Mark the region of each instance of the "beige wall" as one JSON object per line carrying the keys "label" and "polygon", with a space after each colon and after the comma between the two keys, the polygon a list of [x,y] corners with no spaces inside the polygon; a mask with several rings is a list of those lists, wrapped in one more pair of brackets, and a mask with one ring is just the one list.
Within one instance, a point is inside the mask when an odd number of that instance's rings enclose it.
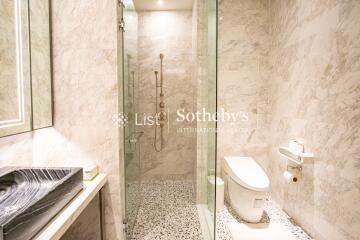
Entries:
{"label": "beige wall", "polygon": [[98,163],[100,171],[108,174],[109,180],[104,190],[105,200],[105,221],[106,239],[121,239],[122,229],[120,191],[120,170],[122,138],[117,128],[112,125],[111,116],[118,112],[121,88],[118,84],[117,71],[117,50],[116,1],[108,0],[76,1],[65,0],[61,1],[52,1],[54,81],[54,95],[55,123],[54,127],[8,137],[0,138],[0,166],[12,165],[59,166],[77,166],[91,162]]}
{"label": "beige wall", "polygon": [[[314,238],[321,240],[354,240],[359,238],[360,230],[360,209],[357,205],[360,200],[360,171],[359,166],[360,144],[359,140],[360,122],[360,41],[360,1],[319,1],[291,1],[273,0],[270,5],[271,21],[271,63],[272,67],[271,84],[271,107],[272,119],[270,137],[271,148],[270,152],[272,195],[296,221],[300,223]],[[294,138],[304,139],[306,150],[315,153],[314,163],[305,163],[300,181],[294,185],[285,184],[282,178],[282,173],[285,169],[285,163],[278,153],[278,146]]]}
{"label": "beige wall", "polygon": [[155,151],[153,146],[154,140],[154,126],[146,126],[141,128],[145,133],[141,140],[141,158],[143,179],[192,179],[193,175],[196,152],[196,134],[178,133],[176,129],[186,127],[195,127],[196,123],[190,124],[185,122],[181,123],[176,122],[176,110],[183,107],[187,111],[193,111],[195,108],[195,82],[192,78],[192,59],[191,55],[192,43],[192,11],[151,11],[149,12],[139,12],[138,48],[139,60],[139,112],[141,117],[143,113],[152,116],[155,112],[155,78],[154,71],[160,69],[160,63],[159,54],[164,53],[164,63],[163,67],[164,77],[164,86],[165,102],[166,108],[170,110],[169,122],[164,129],[164,136],[166,143],[165,148],[159,154]]}

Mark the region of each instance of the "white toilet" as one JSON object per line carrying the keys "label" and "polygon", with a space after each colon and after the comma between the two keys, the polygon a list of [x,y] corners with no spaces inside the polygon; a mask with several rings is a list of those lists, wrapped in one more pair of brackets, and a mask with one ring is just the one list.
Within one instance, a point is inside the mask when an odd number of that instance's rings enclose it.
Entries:
{"label": "white toilet", "polygon": [[263,207],[266,197],[267,191],[269,187],[269,178],[262,168],[259,166],[255,160],[249,157],[224,157],[223,162],[223,177],[225,181],[227,194],[228,199],[232,207],[242,219],[248,222],[256,223],[260,221],[263,213]]}

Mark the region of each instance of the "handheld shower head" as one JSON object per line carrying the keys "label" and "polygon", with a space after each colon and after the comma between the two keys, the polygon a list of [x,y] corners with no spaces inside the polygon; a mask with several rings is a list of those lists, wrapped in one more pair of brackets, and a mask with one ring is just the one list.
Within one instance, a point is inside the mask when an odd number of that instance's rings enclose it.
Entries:
{"label": "handheld shower head", "polygon": [[161,61],[164,57],[164,54],[161,53],[160,56]]}

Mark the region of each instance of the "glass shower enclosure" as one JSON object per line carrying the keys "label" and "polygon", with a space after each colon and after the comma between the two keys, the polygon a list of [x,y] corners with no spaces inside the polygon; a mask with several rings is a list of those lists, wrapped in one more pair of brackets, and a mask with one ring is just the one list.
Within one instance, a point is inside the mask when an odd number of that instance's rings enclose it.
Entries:
{"label": "glass shower enclosure", "polygon": [[[197,89],[197,110],[201,111],[205,108],[207,113],[214,114],[217,112],[217,1],[213,0],[197,1],[198,13],[198,32],[199,36],[197,41],[199,62],[198,70],[199,74]],[[197,193],[197,202],[202,226],[204,235],[204,239],[216,239],[216,174],[217,159],[216,144],[216,135],[217,125],[215,121],[197,122],[197,165],[200,170],[197,171],[197,176],[196,183],[198,188]]]}
{"label": "glass shower enclosure", "polygon": [[123,20],[126,25],[126,30],[123,36],[123,108],[123,113],[127,120],[127,124],[124,128],[124,159],[125,181],[125,214],[124,223],[126,227],[126,233],[127,239],[131,238],[132,229],[133,229],[141,202],[141,182],[140,155],[141,151],[140,140],[142,136],[142,132],[138,128],[135,121],[135,116],[138,110],[138,95],[136,94],[138,73],[137,38],[137,25],[138,25],[136,12],[132,1],[127,1],[125,11],[123,11]]}
{"label": "glass shower enclosure", "polygon": [[[122,33],[123,47],[122,57],[123,73],[122,83],[123,87],[123,110],[127,123],[124,128],[124,163],[125,195],[125,211],[124,222],[126,226],[126,239],[138,239],[132,235],[134,227],[137,223],[138,214],[142,205],[147,203],[142,200],[142,182],[146,181],[143,175],[144,159],[141,159],[144,154],[144,148],[149,144],[145,141],[151,141],[137,124],[136,119],[144,100],[139,98],[139,50],[143,45],[139,40],[139,26],[140,22],[136,5],[133,0],[128,0],[123,3],[122,20],[124,24],[124,29]],[[191,70],[191,74],[194,87],[195,110],[199,112],[205,111],[212,114],[216,113],[217,99],[217,11],[217,0],[194,0],[193,9],[189,11],[192,15],[191,28],[186,31],[191,31],[192,39],[192,59],[195,63]],[[192,133],[196,142],[194,149],[194,158],[192,183],[194,187],[194,201],[199,219],[203,239],[215,239],[215,223],[216,215],[215,202],[216,185],[212,179],[216,179],[216,121],[209,121],[205,122],[196,122],[196,130]],[[168,55],[165,55],[165,60],[169,59]],[[171,99],[164,100],[167,104]]]}

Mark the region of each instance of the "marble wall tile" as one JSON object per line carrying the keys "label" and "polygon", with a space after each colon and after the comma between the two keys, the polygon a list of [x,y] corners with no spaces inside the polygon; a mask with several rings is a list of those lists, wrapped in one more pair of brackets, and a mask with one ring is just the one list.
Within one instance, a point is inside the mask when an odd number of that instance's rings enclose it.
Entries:
{"label": "marble wall tile", "polygon": [[[271,129],[269,137],[271,145],[269,157],[271,169],[272,195],[295,220],[317,239],[358,239],[360,225],[360,215],[355,203],[360,200],[359,181],[359,147],[358,130],[360,125],[359,118],[359,78],[360,74],[358,41],[353,40],[359,37],[359,20],[360,6],[359,1],[281,1],[273,0],[270,5],[271,34],[272,38],[270,58],[271,66]],[[286,184],[281,175],[286,168],[284,159],[278,154],[278,147],[293,138],[304,140],[306,150],[315,153],[315,161],[304,164],[299,183],[295,185]]]}
{"label": "marble wall tile", "polygon": [[141,149],[142,177],[145,179],[187,179],[192,178],[194,169],[195,155],[195,134],[178,133],[177,128],[194,127],[196,123],[182,123],[176,122],[176,110],[183,107],[186,111],[194,111],[196,102],[195,95],[195,84],[192,78],[192,60],[191,56],[192,42],[192,33],[191,29],[192,19],[192,11],[151,11],[149,12],[138,12],[139,21],[138,38],[139,85],[138,94],[139,115],[145,114],[150,115],[155,114],[155,94],[155,79],[154,70],[159,71],[160,67],[160,61],[159,57],[160,53],[164,54],[163,70],[164,74],[164,84],[165,104],[167,109],[169,109],[168,122],[164,129],[164,136],[166,144],[165,148],[160,152],[156,152],[154,148],[154,126],[141,126],[140,129],[145,132],[141,140]]}
{"label": "marble wall tile", "polygon": [[249,114],[249,122],[234,122],[236,123],[222,122],[218,122],[218,172],[221,173],[221,163],[224,156],[234,155],[247,156],[252,157],[268,171],[268,166],[267,153],[269,145],[267,141],[267,133],[269,125],[269,103],[268,96],[269,74],[270,68],[268,63],[269,45],[269,26],[268,16],[269,4],[267,0],[242,0],[240,1],[230,0],[219,1],[218,38],[218,110],[222,108],[228,112],[245,112]]}
{"label": "marble wall tile", "polygon": [[62,1],[52,1],[53,58],[54,70],[54,127],[9,137],[0,138],[0,166],[11,165],[56,166],[80,166],[90,163],[95,163],[99,166],[100,171],[108,174],[108,184],[104,187],[105,223],[105,231],[106,239],[123,239],[122,218],[121,180],[122,142],[121,132],[112,124],[111,117],[118,112],[122,105],[118,102],[121,98],[122,88],[118,83],[118,70],[122,71],[117,67],[117,2],[112,0],[86,0],[76,1],[64,0]]}

